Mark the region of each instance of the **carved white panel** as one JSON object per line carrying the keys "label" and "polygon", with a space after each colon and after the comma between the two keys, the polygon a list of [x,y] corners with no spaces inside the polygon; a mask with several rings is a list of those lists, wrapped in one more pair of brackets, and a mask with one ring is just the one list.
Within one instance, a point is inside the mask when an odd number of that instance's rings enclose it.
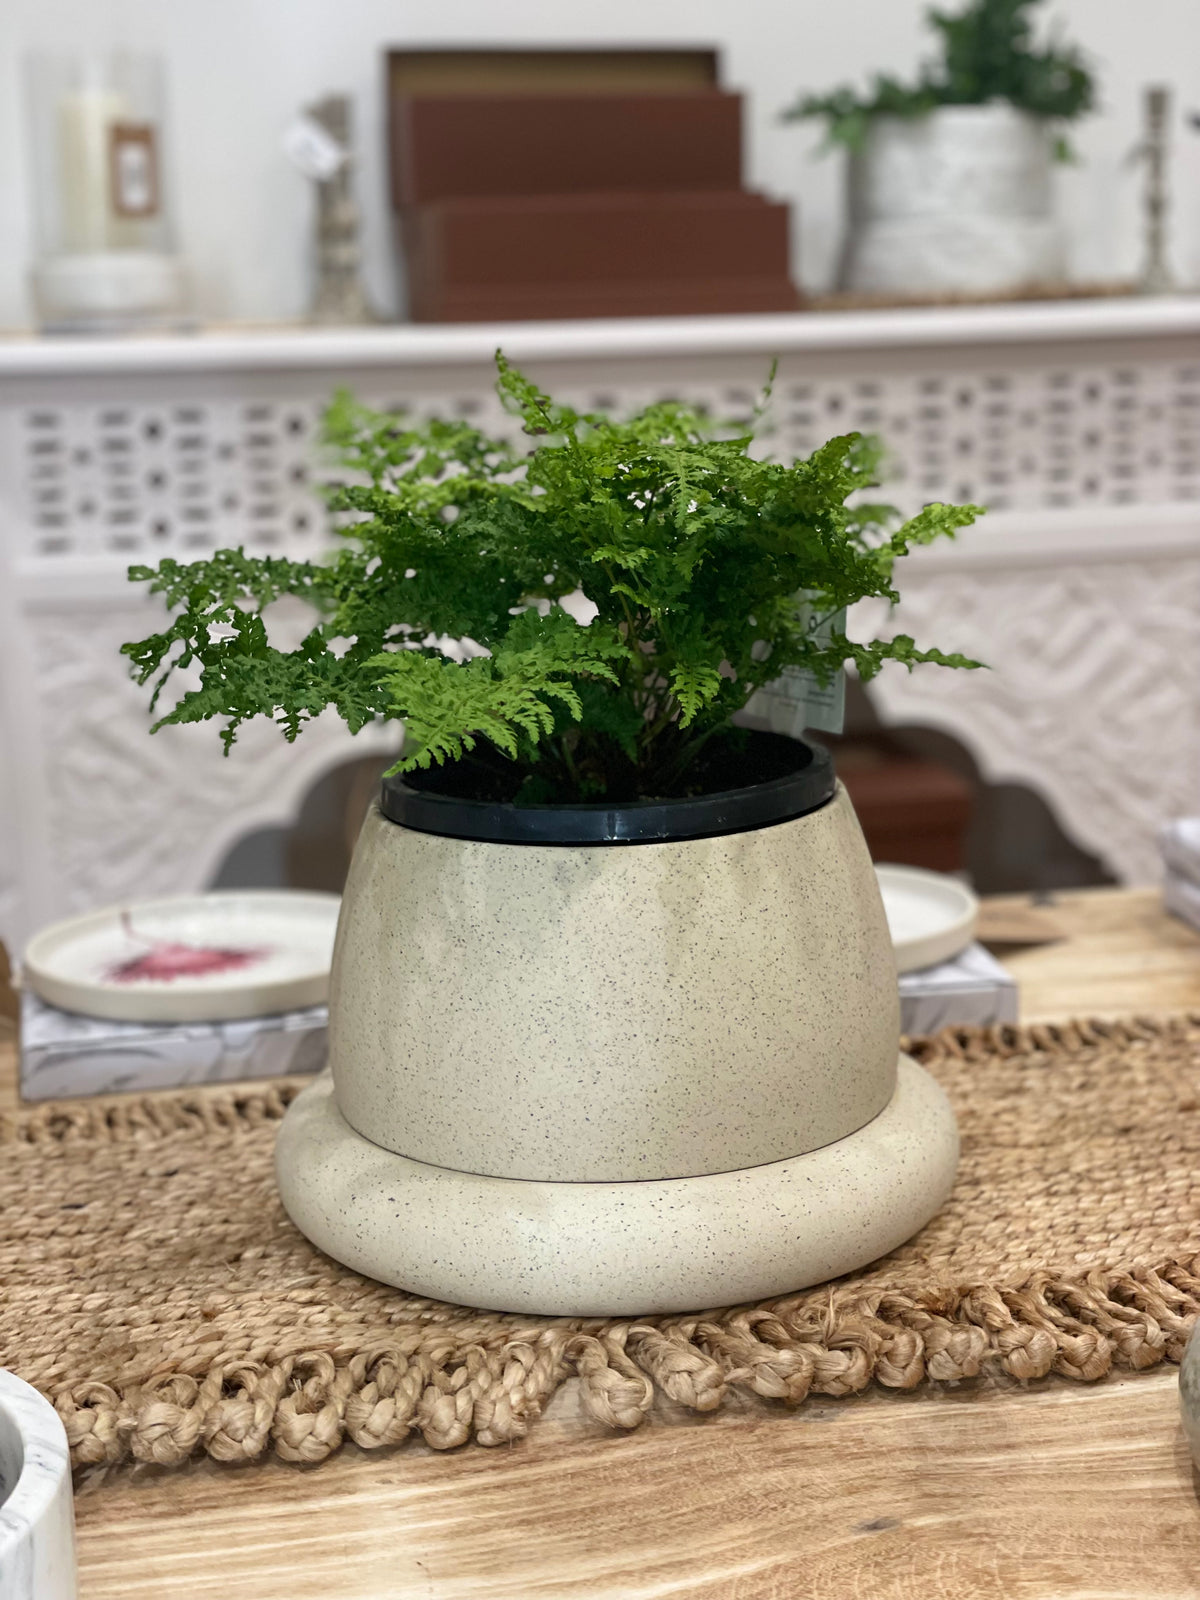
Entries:
{"label": "carved white panel", "polygon": [[[23,890],[18,864],[20,842],[18,829],[13,825],[17,812],[14,788],[17,777],[10,762],[0,761],[0,941],[6,941],[6,932],[17,925],[23,906]],[[2,718],[0,718],[0,751],[12,749],[14,741],[9,737]]]}
{"label": "carved white panel", "polygon": [[256,827],[289,820],[312,783],[333,764],[399,743],[397,733],[369,729],[353,740],[337,717],[327,714],[306,727],[298,743],[288,746],[279,731],[265,722],[245,726],[228,757],[223,756],[215,724],[169,727],[149,737],[148,694],[124,676],[120,644],[146,631],[147,607],[111,605],[94,613],[37,611],[29,631],[41,690],[39,712],[54,735],[43,747],[47,826],[54,845],[55,875],[60,888],[54,914],[64,914],[138,895],[168,894],[203,886],[236,839]]}
{"label": "carved white panel", "polygon": [[873,698],[889,722],[936,726],[954,735],[972,752],[988,780],[1022,783],[1044,794],[1070,833],[1125,882],[1146,883],[1161,877],[1155,834],[1167,818],[1200,812],[1200,559],[1124,561],[941,571],[925,576],[911,569],[901,606],[886,620],[861,607],[855,628],[906,632],[989,663],[986,672],[952,672],[926,665],[909,674],[889,666],[872,685]]}

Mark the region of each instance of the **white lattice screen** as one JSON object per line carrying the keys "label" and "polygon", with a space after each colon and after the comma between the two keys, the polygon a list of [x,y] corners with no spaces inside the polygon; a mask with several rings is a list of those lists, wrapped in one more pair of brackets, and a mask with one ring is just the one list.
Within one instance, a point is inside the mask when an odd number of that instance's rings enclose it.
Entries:
{"label": "white lattice screen", "polygon": [[[983,503],[996,510],[1035,510],[1200,500],[1200,365],[1166,357],[1136,363],[1057,365],[957,373],[898,373],[870,378],[785,381],[777,387],[766,445],[778,455],[807,455],[833,433],[858,430],[881,435],[889,451],[885,487],[908,504],[947,499]],[[110,553],[133,559],[189,554],[239,542],[255,552],[312,550],[323,530],[323,511],[312,490],[321,402],[300,393],[294,400],[33,406],[23,412],[23,498],[35,556]],[[747,416],[758,398],[750,386],[693,382],[667,389],[613,384],[560,396],[585,409],[632,409],[655,398],[683,398],[731,420]],[[486,389],[415,397],[372,387],[371,402],[470,418],[491,431],[513,433],[513,424]]]}

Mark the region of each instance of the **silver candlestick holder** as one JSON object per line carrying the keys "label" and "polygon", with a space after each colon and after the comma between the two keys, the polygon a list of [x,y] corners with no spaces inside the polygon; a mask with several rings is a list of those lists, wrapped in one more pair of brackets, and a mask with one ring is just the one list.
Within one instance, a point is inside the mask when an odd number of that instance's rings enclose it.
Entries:
{"label": "silver candlestick holder", "polygon": [[1148,295],[1169,294],[1178,287],[1169,264],[1168,219],[1170,204],[1168,166],[1170,149],[1169,132],[1172,98],[1170,89],[1164,85],[1147,86],[1144,95],[1143,137],[1132,153],[1133,159],[1144,165],[1146,177],[1143,204],[1144,230],[1143,266],[1138,282],[1139,292]]}
{"label": "silver candlestick holder", "polygon": [[306,108],[287,131],[283,146],[293,162],[313,183],[316,195],[316,277],[309,313],[310,322],[329,325],[364,324],[380,320],[371,305],[362,282],[361,223],[353,182],[356,161],[353,153],[351,100],[345,95],[330,95]]}

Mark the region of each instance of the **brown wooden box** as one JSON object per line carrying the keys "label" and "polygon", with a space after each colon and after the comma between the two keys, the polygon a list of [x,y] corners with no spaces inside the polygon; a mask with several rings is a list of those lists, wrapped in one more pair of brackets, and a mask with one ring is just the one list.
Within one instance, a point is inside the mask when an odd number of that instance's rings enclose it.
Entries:
{"label": "brown wooden box", "polygon": [[741,99],[717,88],[717,57],[712,49],[558,50],[431,50],[390,51],[388,70],[392,186],[408,268],[410,314],[416,321],[462,321],[791,310],[800,303],[788,275],[787,208],[741,190]]}
{"label": "brown wooden box", "polygon": [[387,55],[388,102],[405,95],[488,94],[554,94],[689,93],[717,86],[718,79],[717,54],[714,48],[645,47],[624,49],[502,48],[478,49],[421,47],[390,50]]}
{"label": "brown wooden box", "polygon": [[411,315],[417,321],[462,321],[790,310],[799,300],[787,276],[787,207],[735,190],[602,195],[597,194],[458,199],[407,210],[404,219]]}
{"label": "brown wooden box", "polygon": [[742,182],[741,97],[707,89],[697,93],[657,94],[400,96],[393,101],[391,124],[392,203],[399,207],[466,196],[701,189],[736,190]]}

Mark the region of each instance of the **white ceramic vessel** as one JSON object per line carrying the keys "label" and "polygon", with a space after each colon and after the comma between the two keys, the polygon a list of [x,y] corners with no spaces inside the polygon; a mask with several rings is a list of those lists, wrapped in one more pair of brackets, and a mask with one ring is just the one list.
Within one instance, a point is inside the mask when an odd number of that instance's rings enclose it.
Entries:
{"label": "white ceramic vessel", "polygon": [[434,1297],[518,1311],[592,1315],[679,1310],[791,1290],[851,1269],[901,1243],[943,1203],[952,1182],[958,1150],[953,1117],[938,1087],[911,1061],[898,1072],[899,1010],[894,956],[876,878],[853,809],[823,756],[825,777],[773,822],[747,827],[742,812],[714,801],[724,824],[715,832],[691,800],[671,807],[673,835],[623,843],[637,808],[611,812],[612,843],[534,843],[448,836],[437,817],[405,826],[375,808],[365,822],[346,887],[330,986],[331,1075],[301,1095],[285,1119],[276,1153],[281,1194],[292,1219],[326,1252],[376,1277]]}
{"label": "white ceramic vessel", "polygon": [[1062,235],[1055,218],[1053,188],[1053,135],[1047,123],[1007,104],[944,107],[915,118],[873,117],[862,149],[851,154],[848,167],[849,226],[841,276],[842,287],[863,293],[916,294],[1004,292],[1061,281],[1064,268]]}
{"label": "white ceramic vessel", "polygon": [[0,1370],[0,1595],[5,1600],[75,1600],[76,1589],[72,1487],[66,1433],[56,1411],[38,1392],[10,1372]]}
{"label": "white ceramic vessel", "polygon": [[[347,885],[331,983],[330,1062],[342,1116],[366,1138],[420,1162],[498,1177],[560,1182],[682,1178],[760,1165],[815,1150],[853,1132],[884,1109],[896,1086],[899,1004],[886,917],[849,797],[842,791],[816,812],[762,829],[670,843],[603,847],[523,846],[444,838],[399,827],[375,810],[365,821]],[[437,915],[396,915],[404,907],[436,907]]]}
{"label": "white ceramic vessel", "polygon": [[630,1315],[676,1311],[755,1300],[825,1281],[887,1253],[916,1232],[949,1195],[958,1151],[953,1115],[939,1085],[908,1057],[900,1057],[896,1090],[881,1113],[852,1135],[790,1160],[688,1179],[606,1183],[513,1181],[438,1168],[393,1154],[354,1133],[337,1108],[333,1081],[327,1073],[297,1099],[280,1130],[277,1157],[283,1203],[302,1231],[328,1253],[369,1276],[439,1300],[553,1315]]}

